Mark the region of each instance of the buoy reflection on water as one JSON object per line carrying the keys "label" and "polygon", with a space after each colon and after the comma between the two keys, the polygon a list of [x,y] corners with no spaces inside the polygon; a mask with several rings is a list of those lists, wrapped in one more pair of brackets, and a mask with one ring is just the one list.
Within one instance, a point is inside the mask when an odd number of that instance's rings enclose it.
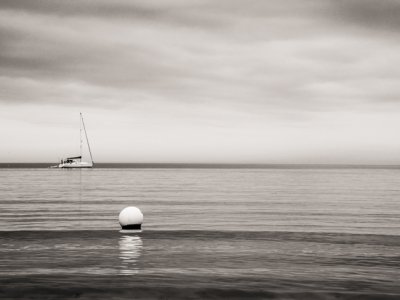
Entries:
{"label": "buoy reflection on water", "polygon": [[124,235],[120,237],[119,244],[119,250],[120,252],[119,256],[121,260],[121,268],[120,273],[123,275],[130,275],[137,274],[139,270],[138,265],[139,257],[140,259],[143,243],[140,237],[136,235]]}

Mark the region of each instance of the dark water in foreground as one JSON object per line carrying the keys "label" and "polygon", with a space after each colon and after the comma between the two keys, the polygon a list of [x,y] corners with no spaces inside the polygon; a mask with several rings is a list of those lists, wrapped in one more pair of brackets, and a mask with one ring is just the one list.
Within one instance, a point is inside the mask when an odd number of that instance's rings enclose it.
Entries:
{"label": "dark water in foreground", "polygon": [[[244,299],[248,298],[271,299],[400,299],[400,171],[391,169],[117,169],[67,170],[33,169],[0,169],[0,299],[50,299],[61,298],[76,299],[141,299],[211,298]],[[120,233],[117,218],[119,211],[128,204],[138,206],[145,214],[144,232],[133,234]]]}
{"label": "dark water in foreground", "polygon": [[147,231],[137,234],[122,234],[114,231],[0,232],[2,242],[0,282],[3,294],[13,298],[73,297],[96,298],[133,298],[137,297],[152,298],[211,298],[215,297],[244,298],[253,297],[287,299],[398,299],[399,294],[400,238],[395,236],[305,233],[268,232],[181,231]]}

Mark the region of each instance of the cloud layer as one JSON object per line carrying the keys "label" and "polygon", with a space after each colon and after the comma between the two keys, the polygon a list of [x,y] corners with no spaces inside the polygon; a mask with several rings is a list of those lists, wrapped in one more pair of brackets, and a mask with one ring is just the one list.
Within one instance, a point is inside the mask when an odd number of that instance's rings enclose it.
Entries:
{"label": "cloud layer", "polygon": [[[113,153],[118,153],[119,160],[134,161],[321,162],[343,162],[392,163],[400,161],[400,143],[396,137],[400,122],[400,86],[398,82],[400,74],[400,3],[394,0],[370,1],[355,0],[343,1],[317,0],[251,1],[127,1],[10,1],[0,2],[0,122],[3,128],[14,127],[11,133],[3,129],[0,134],[12,140],[0,157],[0,161],[20,160],[24,158],[23,143],[33,135],[40,141],[30,160],[44,160],[69,146],[56,132],[73,139],[73,128],[68,128],[72,118],[68,116],[83,110],[93,127],[94,143],[101,160],[114,160]],[[57,147],[52,149],[47,141],[49,136],[53,139]]]}

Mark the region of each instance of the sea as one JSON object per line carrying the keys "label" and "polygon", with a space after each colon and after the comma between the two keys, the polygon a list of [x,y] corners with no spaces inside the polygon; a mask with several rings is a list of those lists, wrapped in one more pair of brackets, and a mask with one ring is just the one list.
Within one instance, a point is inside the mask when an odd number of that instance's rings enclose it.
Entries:
{"label": "sea", "polygon": [[[0,169],[0,299],[305,299],[400,299],[400,168],[383,166],[242,165],[105,165],[91,169],[72,170],[48,168],[44,165],[17,165],[1,164]],[[141,231],[122,232],[118,220],[119,211],[128,206],[136,206],[143,212],[144,220]]]}

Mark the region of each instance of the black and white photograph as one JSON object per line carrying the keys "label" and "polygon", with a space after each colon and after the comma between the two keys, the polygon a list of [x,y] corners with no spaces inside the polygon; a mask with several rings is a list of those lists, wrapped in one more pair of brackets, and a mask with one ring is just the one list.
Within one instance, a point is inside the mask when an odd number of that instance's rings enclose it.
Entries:
{"label": "black and white photograph", "polygon": [[400,300],[400,0],[0,0],[0,298],[5,300],[24,299],[215,299],[334,300]]}

